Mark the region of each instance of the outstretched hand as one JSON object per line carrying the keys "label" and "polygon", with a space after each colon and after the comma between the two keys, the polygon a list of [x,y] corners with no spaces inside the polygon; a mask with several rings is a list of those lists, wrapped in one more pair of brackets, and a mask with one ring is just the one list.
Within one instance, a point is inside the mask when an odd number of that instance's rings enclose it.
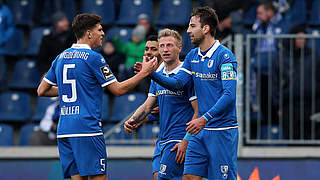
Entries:
{"label": "outstretched hand", "polygon": [[186,130],[188,133],[196,135],[204,128],[206,123],[207,123],[207,121],[202,115],[202,117],[195,119],[192,120],[186,124],[188,126]]}

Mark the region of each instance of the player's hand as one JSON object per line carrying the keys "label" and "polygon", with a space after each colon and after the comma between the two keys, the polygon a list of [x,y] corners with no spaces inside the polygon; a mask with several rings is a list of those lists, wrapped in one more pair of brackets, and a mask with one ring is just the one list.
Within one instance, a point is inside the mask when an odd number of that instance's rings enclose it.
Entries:
{"label": "player's hand", "polygon": [[124,129],[127,134],[131,134],[133,130],[137,129],[136,128],[135,125],[136,123],[133,117],[132,117],[124,123]]}
{"label": "player's hand", "polygon": [[175,145],[171,150],[172,151],[178,150],[177,151],[177,153],[175,159],[176,163],[181,164],[184,162],[185,158],[186,151],[188,143],[188,141],[187,141],[183,139],[183,140]]}
{"label": "player's hand", "polygon": [[136,74],[140,72],[142,68],[142,63],[140,62],[136,62],[134,66],[134,73]]}
{"label": "player's hand", "polygon": [[143,58],[142,68],[140,72],[141,73],[143,73],[147,75],[151,74],[154,70],[156,70],[158,63],[157,59],[155,56],[154,58],[150,60],[149,57],[145,56]]}
{"label": "player's hand", "polygon": [[153,108],[150,113],[153,114],[158,114],[159,112],[159,106],[158,106],[154,108]]}
{"label": "player's hand", "polygon": [[207,123],[206,119],[202,116],[200,118],[194,119],[187,123],[186,125],[188,126],[186,130],[188,133],[196,135],[204,128],[206,123]]}

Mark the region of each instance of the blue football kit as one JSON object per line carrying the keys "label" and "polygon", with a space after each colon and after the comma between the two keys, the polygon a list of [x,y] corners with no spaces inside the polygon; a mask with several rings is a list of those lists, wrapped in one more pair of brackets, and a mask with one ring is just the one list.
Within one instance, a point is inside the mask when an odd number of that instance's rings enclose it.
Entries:
{"label": "blue football kit", "polygon": [[72,47],[66,50],[57,56],[47,74],[45,75],[44,80],[50,84],[58,87],[59,91],[60,109],[60,118],[57,131],[57,138],[60,157],[65,178],[78,174],[82,176],[102,174],[106,174],[106,163],[107,159],[106,150],[102,129],[101,117],[103,88],[104,87],[116,81],[116,80],[105,60],[101,55],[91,50],[87,44],[73,44]]}
{"label": "blue football kit", "polygon": [[[192,81],[186,84],[181,90],[175,91],[171,91],[152,81],[150,87],[148,96],[152,96],[157,98],[158,103],[159,107],[159,114],[160,128],[159,135],[155,150],[153,157],[153,172],[158,172],[158,179],[181,179],[183,174],[183,164],[177,164],[175,160],[176,155],[177,151],[171,152],[170,150],[178,143],[183,139],[186,134],[185,128],[187,128],[186,123],[190,121],[193,117],[194,111],[190,102],[196,99]],[[164,68],[159,72],[169,77],[169,76],[173,77],[177,74],[182,65],[181,64],[172,71],[168,71]]]}
{"label": "blue football kit", "polygon": [[188,81],[193,81],[198,101],[198,105],[199,117],[202,116],[207,120],[205,127],[200,133],[191,137],[188,145],[184,169],[184,174],[191,174],[201,176],[210,179],[237,179],[237,165],[238,127],[236,115],[236,92],[237,70],[237,62],[235,57],[231,51],[216,40],[207,52],[201,52],[199,48],[192,49],[186,57],[183,65],[177,75],[172,78],[165,77],[159,73],[153,72],[152,75],[153,80],[165,87],[174,90],[180,90]]}

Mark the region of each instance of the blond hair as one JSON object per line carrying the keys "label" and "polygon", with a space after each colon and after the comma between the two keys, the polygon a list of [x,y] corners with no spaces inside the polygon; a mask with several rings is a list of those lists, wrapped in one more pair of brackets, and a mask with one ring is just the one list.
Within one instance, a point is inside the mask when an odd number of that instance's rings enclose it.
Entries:
{"label": "blond hair", "polygon": [[159,38],[166,37],[170,36],[175,38],[178,44],[177,44],[178,46],[182,45],[182,38],[181,36],[177,31],[166,28],[166,29],[161,30],[158,34],[158,41],[161,39]]}

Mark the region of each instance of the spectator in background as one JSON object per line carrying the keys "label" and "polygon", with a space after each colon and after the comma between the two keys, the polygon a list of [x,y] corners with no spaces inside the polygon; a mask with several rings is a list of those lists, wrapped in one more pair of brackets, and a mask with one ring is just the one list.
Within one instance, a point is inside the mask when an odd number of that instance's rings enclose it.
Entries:
{"label": "spectator in background", "polygon": [[47,107],[46,112],[44,116],[41,120],[40,123],[39,130],[33,132],[30,138],[30,145],[40,146],[45,145],[57,145],[56,134],[57,130],[57,126],[59,119],[60,111],[58,102],[53,103]]}
{"label": "spectator in background", "polygon": [[[291,125],[294,139],[305,138],[310,140],[312,130],[310,116],[320,111],[320,62],[320,58],[315,49],[312,50],[306,45],[307,41],[305,38],[295,38],[291,44],[292,40],[288,40],[284,45],[284,58],[274,62],[273,75],[273,105],[279,111],[279,115],[283,117],[283,129],[285,138],[290,138],[290,125]],[[302,25],[297,25],[290,30],[290,34],[295,34],[302,35],[306,34],[306,27]],[[283,105],[280,107],[280,84],[283,94],[282,99]],[[320,132],[319,125],[315,123],[316,127],[314,132]],[[315,106],[314,112],[312,112],[312,103],[313,101]],[[301,137],[301,131],[302,123],[304,132]],[[315,78],[315,82],[312,86],[312,78]],[[320,138],[318,133],[315,138]],[[311,97],[314,92],[315,98]],[[292,109],[290,111],[290,104],[292,105]],[[313,73],[312,67],[314,67],[314,71]],[[312,59],[313,55],[315,59]]]}
{"label": "spectator in background", "polygon": [[144,37],[148,37],[152,35],[156,35],[158,34],[154,27],[152,26],[149,18],[147,14],[140,14],[138,17],[138,25],[140,25],[144,27],[145,27],[146,31],[146,36]]}
{"label": "spectator in background", "polygon": [[125,56],[121,53],[115,51],[115,48],[114,43],[110,40],[106,40],[103,45],[102,49],[101,54],[105,59],[107,63],[110,67],[111,70],[116,77],[118,77],[118,70],[119,66],[125,62]]}
{"label": "spectator in background", "polygon": [[11,10],[9,9],[7,5],[5,5],[4,0],[0,0],[0,37],[0,54],[4,54],[4,48],[5,44],[10,38],[13,35],[15,27],[13,22],[13,18]]}
{"label": "spectator in background", "polygon": [[52,20],[52,30],[49,34],[44,36],[41,43],[39,52],[38,63],[40,71],[42,74],[48,71],[50,67],[52,62],[56,57],[59,54],[64,50],[70,47],[71,47],[72,44],[76,42],[75,38],[70,29],[70,25],[69,21],[65,15],[65,14],[61,12],[58,12],[53,15]]}
{"label": "spectator in background", "polygon": [[116,46],[116,51],[120,52],[124,54],[126,58],[124,65],[119,67],[119,80],[122,81],[134,76],[133,67],[136,62],[142,62],[142,60],[144,53],[146,41],[145,40],[146,31],[144,27],[140,25],[138,25],[133,29],[131,40],[125,43],[124,43],[117,37],[114,38],[115,48]]}
{"label": "spectator in background", "polygon": [[220,41],[221,41],[229,35],[231,35],[233,33],[231,28],[232,20],[232,16],[231,18],[230,14],[222,13],[223,12],[219,13],[219,11],[217,14],[219,18],[219,23],[216,32],[215,38]]}

